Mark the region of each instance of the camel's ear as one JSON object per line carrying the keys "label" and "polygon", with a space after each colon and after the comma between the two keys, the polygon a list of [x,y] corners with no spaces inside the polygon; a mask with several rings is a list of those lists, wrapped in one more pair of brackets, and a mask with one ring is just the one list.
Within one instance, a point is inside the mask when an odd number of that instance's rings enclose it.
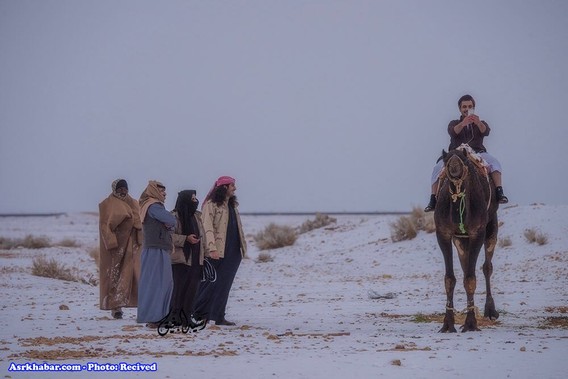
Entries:
{"label": "camel's ear", "polygon": [[447,155],[446,151],[444,150],[442,150],[442,159],[445,160]]}

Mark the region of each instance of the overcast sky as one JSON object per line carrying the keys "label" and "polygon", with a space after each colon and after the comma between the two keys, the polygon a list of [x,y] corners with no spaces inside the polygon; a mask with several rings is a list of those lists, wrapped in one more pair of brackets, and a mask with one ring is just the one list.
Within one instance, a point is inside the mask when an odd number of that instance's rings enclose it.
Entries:
{"label": "overcast sky", "polygon": [[564,121],[568,102],[568,2],[561,0],[492,1],[356,1],[282,1],[0,0],[0,213],[96,211],[114,179],[124,176],[137,199],[150,178],[162,181],[168,188],[167,208],[173,207],[178,190],[194,188],[202,200],[218,175],[234,175],[242,211],[406,211],[417,205],[425,206],[429,196],[431,170],[442,149],[448,147],[447,122],[458,117],[457,99],[468,92],[477,99],[477,113],[493,128],[484,145],[502,162],[504,187],[512,204],[568,204],[568,124]]}

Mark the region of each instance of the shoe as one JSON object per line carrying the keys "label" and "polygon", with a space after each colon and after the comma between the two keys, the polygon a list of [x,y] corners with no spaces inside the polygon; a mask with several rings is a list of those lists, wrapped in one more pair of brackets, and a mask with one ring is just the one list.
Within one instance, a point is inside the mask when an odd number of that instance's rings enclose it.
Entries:
{"label": "shoe", "polygon": [[430,200],[428,205],[425,207],[424,212],[430,212],[434,210],[437,202],[436,197],[434,194],[431,194]]}
{"label": "shoe", "polygon": [[197,317],[193,315],[189,318],[188,322],[189,326],[192,330],[203,330],[206,326],[208,321],[206,318],[198,317]]}
{"label": "shoe", "polygon": [[122,319],[123,317],[123,313],[121,309],[116,309],[111,311],[111,314],[114,319]]}
{"label": "shoe", "polygon": [[236,324],[233,322],[227,320],[223,318],[221,321],[216,321],[215,325],[231,326],[235,326]]}
{"label": "shoe", "polygon": [[499,187],[496,187],[496,192],[497,200],[499,204],[504,204],[508,203],[509,199],[508,201],[507,195],[506,197],[503,192],[503,188],[501,186],[497,186]]}
{"label": "shoe", "polygon": [[157,329],[159,325],[159,323],[157,322],[150,322],[146,324],[146,327],[153,329]]}

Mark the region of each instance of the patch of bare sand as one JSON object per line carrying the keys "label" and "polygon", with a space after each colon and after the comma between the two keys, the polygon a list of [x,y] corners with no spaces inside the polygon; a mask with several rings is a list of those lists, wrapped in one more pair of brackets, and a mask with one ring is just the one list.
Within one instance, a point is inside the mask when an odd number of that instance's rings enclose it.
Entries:
{"label": "patch of bare sand", "polygon": [[[43,360],[60,360],[94,358],[101,358],[124,357],[146,355],[158,358],[164,356],[233,356],[238,354],[235,350],[225,349],[223,345],[213,350],[203,351],[194,351],[188,350],[184,352],[174,351],[163,351],[157,352],[139,348],[139,345],[133,345],[133,349],[118,348],[110,350],[103,347],[96,347],[92,346],[93,342],[103,342],[109,346],[115,346],[121,344],[125,346],[133,340],[152,340],[159,337],[155,334],[141,334],[137,335],[88,336],[76,337],[56,337],[50,338],[44,337],[26,338],[17,340],[22,347],[37,347],[43,345],[48,346],[71,345],[76,348],[57,347],[54,349],[43,350],[37,349],[28,349],[18,354],[14,354],[8,357],[14,359],[20,358]],[[108,342],[113,339],[121,342]]]}

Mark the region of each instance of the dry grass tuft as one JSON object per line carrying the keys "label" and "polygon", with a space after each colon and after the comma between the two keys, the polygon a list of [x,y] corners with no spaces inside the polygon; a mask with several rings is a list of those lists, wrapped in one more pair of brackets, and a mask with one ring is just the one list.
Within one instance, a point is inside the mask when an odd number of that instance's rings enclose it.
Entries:
{"label": "dry grass tuft", "polygon": [[568,329],[568,317],[564,316],[548,316],[550,317],[546,317],[539,327],[541,329]]}
{"label": "dry grass tuft", "polygon": [[412,321],[416,323],[427,323],[431,322],[431,318],[428,316],[423,315],[425,314],[419,313],[415,315],[414,314]]}
{"label": "dry grass tuft", "polygon": [[417,236],[417,230],[416,226],[411,218],[407,216],[402,216],[394,222],[390,223],[391,231],[391,238],[393,242],[397,242],[405,240],[411,240]]}
{"label": "dry grass tuft", "polygon": [[48,260],[45,256],[40,256],[33,259],[32,266],[32,274],[36,276],[44,277],[68,281],[77,281],[76,276],[72,274],[71,269],[67,268],[65,265],[58,262],[53,258]]}
{"label": "dry grass tuft", "polygon": [[17,248],[40,249],[52,246],[51,242],[48,237],[44,236],[38,236],[28,235],[23,238],[12,238],[0,237],[0,249],[8,249],[6,250]]}
{"label": "dry grass tuft", "polygon": [[69,268],[52,258],[48,260],[45,256],[38,256],[32,260],[32,275],[67,281],[78,282],[88,284],[94,286],[98,285],[98,280],[95,278],[90,276],[85,279],[80,276],[77,269],[73,268]]}
{"label": "dry grass tuft", "polygon": [[76,241],[70,238],[66,238],[62,240],[56,245],[63,247],[73,248],[76,247],[80,247],[80,244]]}
{"label": "dry grass tuft", "polygon": [[307,220],[298,228],[298,233],[301,234],[308,232],[315,229],[321,228],[336,222],[336,219],[329,216],[329,215],[318,213],[316,213],[315,219],[311,220]]}
{"label": "dry grass tuft", "polygon": [[261,252],[255,261],[258,263],[264,263],[271,262],[274,260],[270,253],[265,252]]}
{"label": "dry grass tuft", "polygon": [[549,313],[555,313],[557,312],[563,314],[568,314],[568,306],[547,306],[546,308],[545,306],[545,311]]}
{"label": "dry grass tuft", "polygon": [[534,229],[530,228],[532,229],[527,229],[524,231],[524,235],[526,239],[529,243],[535,243],[539,245],[544,245],[548,243],[548,237],[544,233],[538,232]]}
{"label": "dry grass tuft", "polygon": [[526,239],[529,243],[534,243],[536,240],[536,234],[537,234],[536,230],[532,229],[527,229],[524,231],[524,235]]}
{"label": "dry grass tuft", "polygon": [[391,231],[391,238],[393,242],[398,242],[404,240],[411,240],[417,236],[418,231],[424,231],[428,233],[432,233],[436,230],[433,213],[427,213],[418,207],[414,207],[409,216],[401,216],[397,221],[390,223]]}
{"label": "dry grass tuft", "polygon": [[417,230],[422,230],[428,233],[433,233],[436,229],[434,220],[434,216],[433,212],[426,213],[422,208],[418,207],[414,207],[411,213],[411,219],[415,225]]}
{"label": "dry grass tuft", "polygon": [[4,266],[0,267],[0,274],[2,275],[6,275],[14,273],[24,273],[25,271],[22,267],[16,266]]}
{"label": "dry grass tuft", "polygon": [[544,245],[548,243],[548,237],[544,234],[538,234],[537,236],[536,243],[539,245]]}
{"label": "dry grass tuft", "polygon": [[34,249],[40,249],[49,247],[53,247],[49,238],[45,236],[39,236],[27,235],[22,241],[20,246],[25,248]]}
{"label": "dry grass tuft", "polygon": [[[439,313],[427,314],[419,313],[412,316],[411,322],[412,321],[416,323],[438,323],[442,324],[444,321],[445,313]],[[477,322],[479,327],[484,327],[498,325],[502,322],[495,320],[491,320],[488,318],[482,317],[482,315],[476,315]],[[459,312],[455,314],[455,319],[456,327],[465,323],[466,314]]]}
{"label": "dry grass tuft", "polygon": [[98,247],[93,247],[88,250],[88,254],[95,262],[98,268],[99,266],[100,268],[100,248]]}
{"label": "dry grass tuft", "polygon": [[256,234],[254,238],[258,248],[262,250],[274,249],[293,245],[297,239],[297,235],[295,231],[292,227],[279,225],[272,223],[270,223],[264,230]]}
{"label": "dry grass tuft", "polygon": [[510,237],[508,236],[507,236],[500,239],[499,238],[498,246],[501,248],[509,247],[512,246],[512,241]]}
{"label": "dry grass tuft", "polygon": [[0,236],[0,250],[9,250],[13,248],[13,240],[9,238]]}

